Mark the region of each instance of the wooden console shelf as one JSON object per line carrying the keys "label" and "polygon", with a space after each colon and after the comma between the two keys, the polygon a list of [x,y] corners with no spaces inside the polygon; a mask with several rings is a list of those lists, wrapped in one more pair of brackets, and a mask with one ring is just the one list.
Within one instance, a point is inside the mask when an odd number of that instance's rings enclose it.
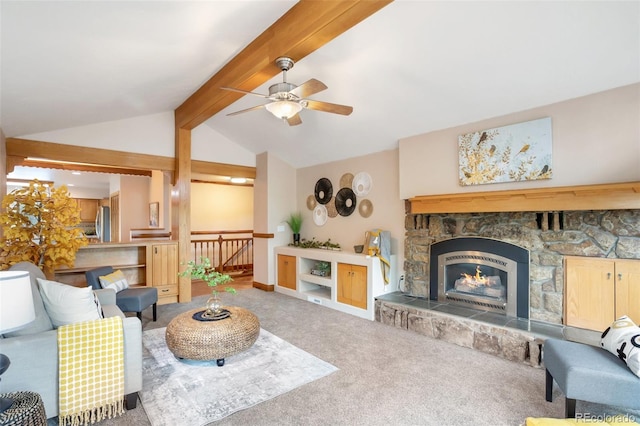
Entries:
{"label": "wooden console shelf", "polygon": [[561,211],[640,209],[640,182],[558,187],[514,190],[419,196],[409,199],[412,214],[463,213],[514,212],[525,211]]}
{"label": "wooden console shelf", "polygon": [[[349,252],[318,249],[306,249],[286,246],[275,249],[277,267],[275,291],[305,300],[360,317],[374,321],[375,310],[374,301],[375,297],[385,293],[396,291],[395,279],[391,277],[389,284],[385,286],[379,258]],[[331,265],[329,274],[325,276],[313,275],[312,271],[320,261],[327,262]],[[396,256],[392,256],[392,271]]]}

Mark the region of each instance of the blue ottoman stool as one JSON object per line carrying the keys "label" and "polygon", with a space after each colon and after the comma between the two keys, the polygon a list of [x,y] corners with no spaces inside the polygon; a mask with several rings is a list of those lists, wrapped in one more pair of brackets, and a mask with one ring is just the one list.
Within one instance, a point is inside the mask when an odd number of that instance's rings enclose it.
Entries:
{"label": "blue ottoman stool", "polygon": [[584,344],[556,339],[547,339],[543,346],[543,362],[546,369],[546,400],[552,402],[553,379],[566,396],[565,411],[565,418],[575,418],[576,400],[586,401],[635,409],[640,409],[640,377],[636,376],[621,360],[604,349]]}

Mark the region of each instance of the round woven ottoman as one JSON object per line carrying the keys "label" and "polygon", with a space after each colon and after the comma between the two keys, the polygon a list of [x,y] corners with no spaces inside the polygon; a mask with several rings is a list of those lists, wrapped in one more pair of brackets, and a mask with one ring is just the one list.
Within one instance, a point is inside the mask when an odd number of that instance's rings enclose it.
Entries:
{"label": "round woven ottoman", "polygon": [[241,352],[251,347],[258,338],[260,330],[260,324],[256,315],[246,309],[238,307],[225,307],[230,313],[229,317],[221,320],[213,321],[200,321],[193,318],[194,314],[203,310],[203,308],[191,310],[181,314],[172,319],[167,327],[165,336],[168,347],[176,357],[190,360],[205,361],[216,360],[218,366],[224,366],[224,358]]}

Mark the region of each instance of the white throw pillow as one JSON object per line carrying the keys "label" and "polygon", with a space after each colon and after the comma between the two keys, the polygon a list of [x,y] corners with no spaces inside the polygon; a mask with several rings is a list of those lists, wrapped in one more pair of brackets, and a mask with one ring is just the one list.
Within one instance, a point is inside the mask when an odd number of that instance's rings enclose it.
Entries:
{"label": "white throw pillow", "polygon": [[85,321],[93,320],[102,318],[101,307],[95,302],[97,300],[91,287],[78,288],[70,285],[38,278],[41,296],[48,314],[54,327]]}
{"label": "white throw pillow", "polygon": [[117,270],[112,273],[105,276],[100,276],[99,279],[102,288],[107,289],[107,288],[114,289],[116,293],[122,290],[129,288],[128,282],[121,270]]}
{"label": "white throw pillow", "polygon": [[603,332],[601,339],[601,346],[625,362],[632,372],[640,378],[640,327],[635,324],[628,316],[623,316],[617,320]]}

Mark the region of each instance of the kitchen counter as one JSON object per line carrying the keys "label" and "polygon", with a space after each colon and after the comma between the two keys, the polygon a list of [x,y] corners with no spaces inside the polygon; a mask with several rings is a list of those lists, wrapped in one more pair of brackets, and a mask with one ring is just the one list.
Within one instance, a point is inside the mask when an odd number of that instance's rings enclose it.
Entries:
{"label": "kitchen counter", "polygon": [[[61,282],[80,287],[86,286],[85,271],[99,267],[108,266],[122,270],[131,286],[142,286],[153,281],[153,253],[163,246],[177,246],[177,242],[165,240],[146,240],[148,241],[124,242],[109,242],[103,243],[99,242],[91,243],[79,249],[76,255],[75,263],[72,268],[62,267],[55,270],[55,280]],[[166,249],[161,251],[166,252]]]}

